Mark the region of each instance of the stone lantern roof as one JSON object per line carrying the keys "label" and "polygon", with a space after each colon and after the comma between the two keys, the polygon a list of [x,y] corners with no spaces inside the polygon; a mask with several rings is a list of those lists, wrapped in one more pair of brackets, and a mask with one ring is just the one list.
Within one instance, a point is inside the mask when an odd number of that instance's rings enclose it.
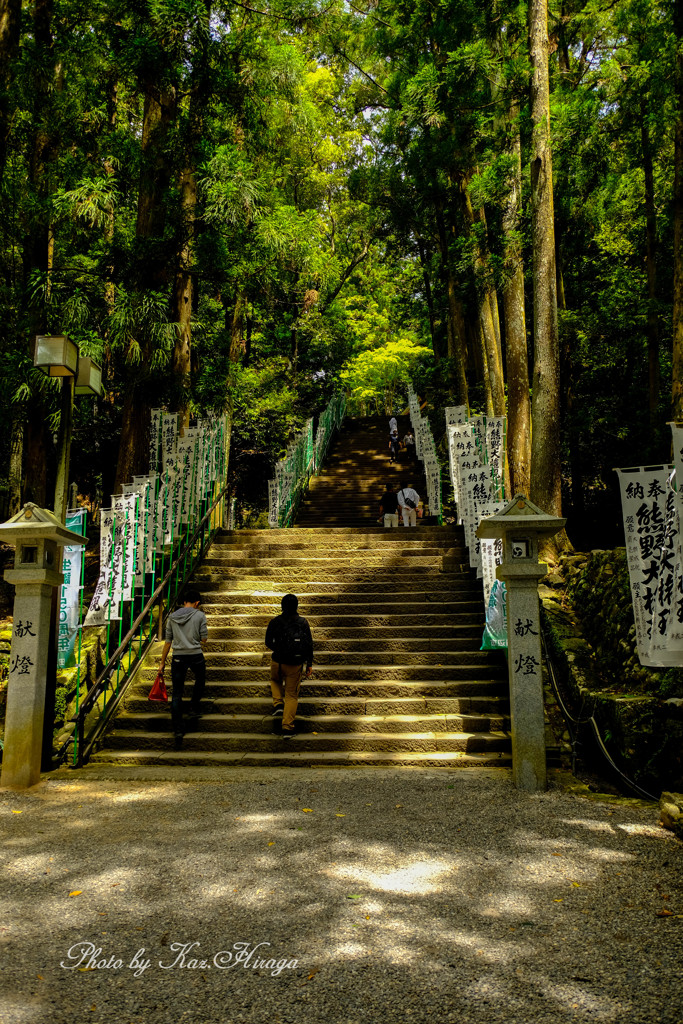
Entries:
{"label": "stone lantern roof", "polygon": [[50,540],[60,547],[70,545],[84,545],[88,542],[86,538],[68,529],[55,517],[54,513],[29,502],[17,513],[6,522],[0,525],[0,540],[7,543],[16,545],[28,540],[35,542],[41,540]]}
{"label": "stone lantern roof", "polygon": [[517,494],[501,512],[482,520],[476,532],[477,537],[481,539],[497,539],[512,530],[532,530],[536,536],[553,536],[566,525],[566,518],[553,516],[544,512],[523,494]]}

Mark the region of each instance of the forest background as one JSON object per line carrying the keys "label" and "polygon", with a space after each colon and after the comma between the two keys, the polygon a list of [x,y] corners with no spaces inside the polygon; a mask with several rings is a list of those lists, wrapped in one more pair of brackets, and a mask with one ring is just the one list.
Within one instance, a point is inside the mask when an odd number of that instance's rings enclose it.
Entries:
{"label": "forest background", "polygon": [[296,430],[343,386],[355,413],[383,413],[404,397],[408,378],[436,410],[466,401],[473,411],[508,415],[511,482],[551,512],[569,514],[572,540],[593,547],[616,542],[619,516],[613,467],[669,460],[668,419],[683,417],[683,278],[681,274],[683,131],[683,0],[542,0],[300,0],[245,3],[181,0],[0,0],[0,424],[0,500],[9,515],[28,499],[52,508],[60,386],[32,367],[31,340],[38,333],[66,333],[104,367],[104,396],[77,399],[70,476],[93,507],[146,467],[149,410],[163,404],[187,420],[213,410],[227,412],[231,426],[230,473],[249,522],[265,508],[268,476]]}

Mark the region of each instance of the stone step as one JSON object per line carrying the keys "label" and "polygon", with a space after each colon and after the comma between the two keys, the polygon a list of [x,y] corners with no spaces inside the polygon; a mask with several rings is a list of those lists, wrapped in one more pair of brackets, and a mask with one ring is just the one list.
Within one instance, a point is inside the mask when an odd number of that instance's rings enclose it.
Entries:
{"label": "stone step", "polygon": [[[417,651],[401,649],[394,652],[387,650],[380,644],[376,644],[376,649],[359,651],[349,649],[347,644],[338,651],[331,651],[324,646],[317,646],[314,655],[316,671],[322,673],[328,667],[340,665],[352,666],[395,665],[404,665],[419,666],[434,665],[438,667],[472,663],[474,656],[471,647],[466,645],[460,650],[431,650]],[[240,650],[227,651],[223,646],[215,645],[205,651],[207,669],[212,666],[228,666],[235,667],[258,666],[271,667],[271,652],[262,649],[250,651]]]}
{"label": "stone step", "polygon": [[[302,732],[314,734],[331,733],[396,733],[475,732],[509,732],[509,718],[502,714],[486,716],[482,715],[434,714],[413,715],[405,714],[374,715],[336,714],[318,714],[306,712],[301,702],[297,714],[297,723]],[[262,714],[206,714],[197,722],[187,720],[193,733],[250,734],[274,734],[274,723],[269,710]],[[155,733],[168,733],[170,727],[170,713],[144,711],[133,713],[128,709],[117,721],[115,732],[139,730]]]}
{"label": "stone step", "polygon": [[[365,594],[369,597],[403,592],[415,582],[414,598],[432,600],[428,595],[436,594],[438,599],[459,591],[457,587],[468,584],[483,609],[483,593],[481,585],[468,570],[468,574],[445,572],[430,577],[423,572],[415,574],[416,579],[409,578],[398,580],[391,574],[373,574],[368,580],[360,581],[355,577],[350,581],[337,576],[330,580],[303,580],[298,583],[299,595],[327,593],[343,601],[346,594]],[[203,591],[240,591],[248,593],[285,594],[291,589],[288,580],[260,579],[256,577],[243,578],[236,572],[227,577],[214,571],[210,573],[200,570],[193,575],[194,586]]]}
{"label": "stone step", "polygon": [[[425,640],[435,644],[440,640],[456,640],[465,636],[470,642],[462,649],[479,651],[483,624],[480,613],[460,615],[447,625],[433,625],[403,627],[399,635],[394,627],[348,627],[328,625],[315,631],[314,640],[315,649],[323,649],[326,641],[342,641],[345,649],[357,651],[357,644],[377,639],[386,650],[392,650],[391,641],[402,639],[406,642],[405,651],[421,649],[412,645]],[[219,625],[217,615],[209,617],[209,649],[224,650],[221,639],[259,643],[260,650],[264,650],[265,629],[261,626],[233,625]]]}
{"label": "stone step", "polygon": [[[511,748],[509,736],[502,732],[471,733],[467,732],[435,732],[391,733],[373,732],[361,733],[303,732],[293,742],[300,751],[364,750],[381,751],[433,751],[490,752],[507,751]],[[190,751],[280,751],[285,743],[281,736],[273,733],[232,733],[188,731],[184,736],[183,749]],[[174,746],[174,738],[168,721],[168,734],[162,737],[159,733],[133,729],[129,730],[116,728],[110,733],[110,742],[120,749],[153,749],[162,745]]]}
{"label": "stone step", "polygon": [[247,544],[213,544],[210,549],[211,556],[215,558],[226,558],[232,560],[239,557],[250,559],[280,558],[284,556],[294,558],[313,558],[328,557],[328,553],[336,559],[340,559],[348,557],[382,559],[393,558],[412,559],[420,557],[441,557],[445,551],[455,551],[457,555],[464,557],[466,549],[464,545],[422,543],[413,541],[407,541],[401,545],[388,543],[331,545],[320,543],[267,545]]}
{"label": "stone step", "polygon": [[[315,630],[330,628],[344,629],[390,627],[398,631],[404,628],[416,630],[431,626],[451,626],[458,622],[463,624],[463,616],[480,621],[483,629],[484,622],[481,609],[476,613],[472,610],[464,610],[458,613],[447,614],[424,612],[418,615],[395,613],[379,615],[369,613],[365,615],[351,614],[319,614],[312,612],[300,602],[300,607],[310,625],[315,643]],[[213,627],[227,626],[259,628],[265,630],[272,617],[267,614],[260,614],[256,611],[250,614],[230,614],[212,610],[210,622]]]}
{"label": "stone step", "polygon": [[[307,616],[313,608],[320,614],[332,615],[336,609],[350,615],[362,615],[371,610],[373,614],[387,615],[400,614],[419,616],[426,614],[437,614],[453,616],[461,613],[465,610],[478,610],[481,618],[481,601],[477,601],[477,594],[465,595],[458,593],[459,600],[445,600],[413,603],[409,598],[403,601],[383,600],[377,595],[374,601],[357,602],[346,599],[334,603],[312,599],[310,595],[306,595],[305,604]],[[254,614],[276,616],[280,614],[281,609],[280,594],[274,599],[270,597],[259,602],[246,603],[239,600],[230,600],[219,591],[208,591],[204,589],[202,596],[202,606],[207,615],[215,616],[220,614],[243,615],[248,616]],[[303,615],[303,602],[300,606]],[[469,596],[469,600],[461,599]],[[387,595],[391,598],[395,595]]]}
{"label": "stone step", "polygon": [[499,767],[509,769],[511,765],[511,754],[503,751],[478,754],[455,751],[406,752],[401,751],[304,751],[297,749],[295,740],[281,745],[286,749],[265,752],[255,751],[233,752],[197,752],[185,750],[152,750],[146,751],[106,749],[91,755],[91,762],[133,766],[225,767],[408,767],[462,769]]}
{"label": "stone step", "polygon": [[[453,680],[495,678],[500,671],[501,676],[507,675],[505,667],[490,658],[490,652],[452,652],[446,664],[393,663],[369,664],[362,661],[358,663],[336,663],[314,666],[315,677],[321,681],[338,682],[372,681],[388,682]],[[270,679],[270,660],[259,665],[245,664],[236,665],[230,662],[232,655],[212,652],[206,654],[206,678],[211,681],[244,682]],[[139,671],[143,678],[153,680],[156,673],[156,666],[148,661]]]}
{"label": "stone step", "polygon": [[[445,548],[465,549],[464,534],[444,528],[441,533],[422,536],[422,529],[419,535],[393,528],[387,529],[382,528],[373,533],[342,535],[332,532],[324,541],[325,548],[336,551],[370,551],[396,548],[400,550],[425,550],[440,552]],[[273,535],[276,531],[260,531],[258,536],[244,536],[248,531],[234,531],[231,535],[220,534],[211,547],[212,551],[266,550],[277,554],[280,550],[307,551],[321,543],[318,531],[308,531],[305,537],[294,529],[290,531],[277,531],[287,535],[276,540]]]}
{"label": "stone step", "polygon": [[[461,652],[474,649],[473,641],[480,638],[481,628],[463,626],[464,636],[453,638],[438,637],[433,639],[407,640],[403,637],[384,640],[376,637],[373,630],[369,637],[355,638],[351,645],[347,636],[337,639],[330,639],[326,636],[316,637],[315,660],[320,663],[322,654],[344,656],[345,652],[360,656],[386,654],[396,657],[399,652],[416,655],[431,652],[442,653],[446,656],[455,651]],[[262,631],[254,639],[233,639],[234,631],[227,627],[224,631],[225,639],[221,638],[217,630],[211,629],[210,636],[215,638],[208,641],[204,648],[207,653],[214,651],[229,654],[259,655],[266,654],[269,660],[272,654],[264,649]],[[467,635],[468,631],[472,632],[472,636]]]}
{"label": "stone step", "polygon": [[[326,699],[352,697],[368,699],[417,697],[427,699],[436,699],[493,696],[507,698],[508,686],[506,677],[497,679],[490,676],[479,678],[425,679],[397,680],[393,679],[343,680],[321,682],[313,680],[306,681],[301,692],[301,701],[312,700],[321,697]],[[226,699],[263,698],[270,693],[269,673],[264,671],[260,679],[236,681],[219,681],[208,677],[206,688],[206,700]],[[143,669],[131,685],[130,698],[145,698],[151,688],[155,673],[155,669]]]}
{"label": "stone step", "polygon": [[[305,582],[340,581],[357,583],[361,581],[378,584],[374,569],[363,565],[350,565],[344,562],[332,567],[323,560],[318,564],[289,565],[282,567],[279,563],[246,565],[242,564],[224,565],[221,560],[208,558],[204,561],[204,570],[218,576],[230,577],[239,574],[240,578],[252,578],[256,587],[257,581],[269,581],[273,580]],[[391,565],[390,572],[385,565],[381,567],[385,582],[401,579],[404,583],[412,579],[419,579],[421,584],[426,579],[442,579],[446,574],[442,573],[440,560],[433,560],[433,564],[418,565]]]}
{"label": "stone step", "polygon": [[[481,608],[483,599],[481,582],[472,577],[449,580],[447,586],[438,586],[428,590],[412,589],[409,580],[399,583],[388,581],[387,585],[380,588],[361,584],[359,589],[351,585],[320,583],[320,589],[315,589],[316,580],[305,584],[306,600],[312,604],[327,605],[332,612],[341,606],[362,606],[383,604],[419,606],[443,604],[450,610],[451,606],[463,601],[474,602]],[[220,600],[233,605],[265,605],[280,608],[285,584],[267,585],[240,590],[240,579],[213,578],[205,579],[202,593],[214,601]]]}
{"label": "stone step", "polygon": [[[269,544],[283,541],[311,539],[316,532],[296,525],[289,528],[284,528],[257,530],[219,530],[216,535],[215,542],[220,543],[223,538],[234,538],[240,541],[256,538],[266,539]],[[398,531],[387,530],[379,526],[371,526],[366,528],[331,528],[329,532],[331,542],[336,537],[348,536],[352,538],[366,534],[367,538],[378,537],[393,538]],[[463,530],[461,526],[425,526],[420,527],[420,538],[427,537],[432,542],[434,538],[443,538],[449,536],[463,538]]]}
{"label": "stone step", "polygon": [[224,569],[238,568],[242,571],[263,569],[269,571],[283,567],[314,573],[323,567],[330,572],[335,571],[342,572],[364,567],[396,571],[416,571],[424,567],[440,568],[442,555],[423,555],[419,552],[408,552],[361,554],[357,555],[340,553],[338,557],[332,557],[318,552],[314,555],[309,554],[259,557],[238,554],[214,556],[213,552],[204,559],[204,567],[218,566]]}
{"label": "stone step", "polygon": [[[483,718],[506,718],[509,712],[509,704],[506,696],[432,697],[419,696],[395,697],[360,697],[346,696],[312,697],[306,693],[301,696],[299,703],[299,712],[305,716],[329,715],[338,717],[344,715],[358,716],[369,715],[379,716],[406,715],[419,717],[426,715],[477,716]],[[237,715],[255,716],[260,719],[271,715],[273,705],[271,696],[263,691],[259,696],[216,698],[205,701],[208,713],[223,717]],[[146,713],[158,715],[159,711],[153,711],[146,690],[137,695],[126,694],[125,715],[137,716]]]}

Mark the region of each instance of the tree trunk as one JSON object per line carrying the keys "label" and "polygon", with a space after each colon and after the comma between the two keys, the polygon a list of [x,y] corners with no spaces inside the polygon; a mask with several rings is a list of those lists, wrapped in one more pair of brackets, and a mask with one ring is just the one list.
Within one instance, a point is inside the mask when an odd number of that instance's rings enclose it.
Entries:
{"label": "tree trunk", "polygon": [[646,260],[648,289],[647,322],[648,344],[648,402],[650,427],[653,431],[657,427],[660,384],[659,346],[659,330],[656,291],[656,251],[657,247],[653,160],[647,116],[647,103],[644,97],[641,101],[641,135],[645,190],[646,230]]}
{"label": "tree trunk", "polygon": [[22,412],[16,411],[12,423],[10,439],[9,488],[9,517],[19,512],[22,506],[21,496],[22,490],[24,442],[24,418]]}
{"label": "tree trunk", "polygon": [[179,431],[183,435],[189,423],[190,372],[191,366],[191,320],[193,305],[193,290],[194,286],[192,270],[195,218],[197,199],[197,187],[194,167],[189,164],[184,167],[181,175],[180,188],[183,228],[183,242],[174,290],[174,301],[178,332],[174,348],[172,367],[175,381]]}
{"label": "tree trunk", "polygon": [[8,93],[11,84],[14,67],[14,63],[19,51],[21,24],[21,0],[0,0],[0,182],[2,180],[7,159],[10,117],[10,102]]}
{"label": "tree trunk", "polygon": [[[48,128],[50,121],[50,106],[54,83],[53,77],[46,81],[41,76],[35,94],[31,121],[33,132],[29,147],[28,185],[35,198],[26,224],[23,246],[23,262],[24,288],[27,293],[32,273],[37,270],[47,274],[49,242],[49,221],[47,213],[48,180],[47,165],[53,147]],[[53,42],[52,32],[53,0],[36,0],[33,18],[33,30],[35,45],[46,68],[52,66]],[[44,308],[34,308],[32,315],[31,333],[38,333],[46,328]]]}
{"label": "tree trunk", "polygon": [[[108,316],[112,316],[115,306],[115,296],[113,251],[115,232],[115,206],[113,201],[107,211],[103,232],[107,257],[105,265],[103,286],[104,292],[104,300]],[[116,396],[110,386],[113,380],[113,363],[109,328],[105,325],[102,373],[105,402],[112,410]],[[116,80],[108,81],[107,96],[108,124],[110,132],[115,132],[118,116],[118,86]],[[104,172],[108,178],[114,176],[115,170],[111,158],[107,156],[103,161]]]}
{"label": "tree trunk", "polygon": [[239,290],[235,296],[234,304],[231,311],[226,314],[226,326],[228,326],[230,333],[230,345],[229,356],[230,362],[235,363],[239,362],[242,353],[244,349],[243,330],[244,322],[244,315],[246,307],[246,301],[243,294]]}
{"label": "tree trunk", "polygon": [[[176,92],[171,86],[159,92],[153,82],[146,82],[145,90],[141,150],[141,162],[136,229],[136,240],[138,264],[137,281],[139,290],[163,288],[167,280],[166,251],[162,241],[165,219],[165,193],[170,182],[171,163],[166,152],[168,138],[176,113]],[[115,482],[115,493],[120,493],[122,485],[130,480],[132,476],[146,471],[148,464],[147,436],[151,407],[144,379],[151,357],[148,339],[142,339],[142,365],[126,383],[122,417],[120,443]]]}
{"label": "tree trunk", "polygon": [[[487,279],[486,290],[491,310],[491,314],[497,348],[497,364],[501,369],[501,378],[503,362],[501,330],[498,303],[496,289],[492,281]],[[488,230],[486,217],[484,208],[480,207],[475,216],[475,220],[484,226],[484,236],[487,241],[488,238]],[[486,241],[484,247],[484,251],[481,255],[482,265],[488,270],[489,255],[488,242]],[[504,407],[503,410],[499,415],[504,415]]]}
{"label": "tree trunk", "polygon": [[[490,347],[487,343],[487,333],[484,325],[482,321],[481,309],[476,334],[479,345],[480,355],[483,371],[482,379],[484,390],[485,413],[487,417],[491,417],[496,416],[493,396],[491,375],[489,367],[489,357]],[[489,325],[489,329],[492,330],[492,325]]]}
{"label": "tree trunk", "polygon": [[122,414],[122,422],[115,482],[115,493],[119,493],[122,484],[132,481],[133,476],[147,471],[149,455],[147,441],[150,425],[150,403],[140,395],[140,389],[132,386],[126,390]]}
{"label": "tree trunk", "polygon": [[510,152],[514,159],[514,171],[503,216],[503,227],[506,243],[506,257],[511,273],[503,294],[503,309],[506,343],[507,396],[508,400],[507,451],[510,476],[510,498],[519,493],[530,495],[531,421],[523,266],[518,231],[522,192],[521,145],[518,122],[520,105],[514,101],[510,108],[510,121],[513,133]]}
{"label": "tree trunk", "polygon": [[561,516],[560,406],[559,351],[556,284],[552,168],[550,138],[548,59],[547,0],[529,0],[529,48],[532,68],[531,93],[532,150],[531,155],[533,282],[534,365],[532,411],[531,499],[544,511],[555,516]]}
{"label": "tree trunk", "polygon": [[463,303],[457,293],[457,287],[455,279],[449,264],[446,269],[447,280],[448,316],[451,327],[449,338],[449,349],[448,354],[451,367],[450,371],[454,402],[458,405],[465,405],[469,411],[468,388],[466,374],[466,333]]}
{"label": "tree trunk", "polygon": [[[206,98],[212,83],[207,73],[208,63],[204,36],[200,36],[193,57],[193,66],[185,142],[184,166],[181,171],[179,185],[181,212],[181,245],[174,289],[174,302],[178,328],[178,333],[174,349],[172,367],[175,380],[176,398],[180,433],[184,434],[189,422],[190,379],[192,358],[191,347],[191,319],[196,300],[196,281],[193,275],[194,252],[196,232],[197,186],[196,173],[198,149],[203,128]],[[211,0],[204,0],[207,28],[210,22]]]}
{"label": "tree trunk", "polygon": [[425,297],[427,305],[431,340],[435,363],[439,363],[441,358],[441,354],[435,331],[435,315],[433,298],[425,248],[423,240],[417,235],[416,239],[422,271],[425,290]]}
{"label": "tree trunk", "polygon": [[[500,339],[500,326],[496,333],[497,304],[495,293],[491,283],[488,265],[488,254],[484,242],[484,251],[478,245],[474,266],[479,318],[483,344],[485,349],[487,370],[484,381],[487,409],[487,416],[505,416],[505,398]],[[479,220],[487,228],[481,210],[476,218],[472,206],[466,182],[463,178],[460,183],[459,195],[462,219],[466,233],[472,236],[475,220]],[[495,318],[493,311],[494,302],[496,306]]]}
{"label": "tree trunk", "polygon": [[[141,151],[141,165],[136,228],[136,239],[160,238],[163,234],[165,219],[164,193],[170,184],[171,168],[165,149],[170,129],[176,114],[176,95],[174,87],[167,87],[161,92],[151,83],[147,83],[145,91]],[[142,268],[142,283],[148,282],[153,286],[163,283],[163,261],[158,253],[153,253],[152,264]]]}
{"label": "tree trunk", "polygon": [[683,0],[674,0],[674,31],[678,46],[676,62],[675,79],[676,108],[673,205],[674,227],[673,261],[674,265],[672,387],[672,414],[675,421],[683,421],[683,51]]}
{"label": "tree trunk", "polygon": [[47,472],[48,460],[45,453],[49,451],[49,439],[43,410],[38,410],[42,415],[29,415],[27,422],[25,467],[26,471],[23,498],[24,502],[32,502],[42,507],[46,506],[47,488]]}
{"label": "tree trunk", "polygon": [[[32,26],[35,45],[41,66],[45,66],[46,74],[39,77],[36,83],[31,120],[32,133],[28,142],[28,173],[27,188],[32,198],[30,209],[23,224],[22,255],[23,288],[24,294],[23,304],[29,339],[47,330],[46,302],[30,303],[29,285],[33,272],[38,271],[47,278],[50,255],[50,227],[48,214],[49,172],[50,159],[55,153],[54,141],[50,133],[52,97],[55,85],[54,77],[47,74],[48,67],[54,69],[52,25],[53,13],[53,0],[36,0],[33,13]],[[26,444],[24,499],[45,507],[47,503],[47,468],[49,463],[50,439],[46,426],[49,412],[38,395],[27,411],[28,430]]]}
{"label": "tree trunk", "polygon": [[462,302],[457,293],[457,287],[450,263],[448,240],[441,204],[435,199],[435,216],[437,228],[439,253],[447,290],[448,310],[447,328],[448,338],[449,376],[455,404],[464,405],[469,409],[468,389],[466,374],[467,355],[465,319]]}
{"label": "tree trunk", "polygon": [[[114,241],[115,225],[115,208],[113,202],[108,210],[104,227],[104,237],[109,260],[105,268],[104,293],[105,304],[109,315],[113,312],[115,297],[114,274],[114,267],[112,259],[112,249]],[[107,97],[108,127],[111,134],[116,130],[118,116],[118,83],[114,78],[108,82]],[[115,170],[111,157],[107,156],[104,160],[103,165],[105,173],[108,178],[113,177]],[[109,347],[105,345],[105,361],[109,362]]]}
{"label": "tree trunk", "polygon": [[559,310],[567,310],[564,283],[561,237],[556,224],[555,226],[555,249],[556,271],[557,305]]}

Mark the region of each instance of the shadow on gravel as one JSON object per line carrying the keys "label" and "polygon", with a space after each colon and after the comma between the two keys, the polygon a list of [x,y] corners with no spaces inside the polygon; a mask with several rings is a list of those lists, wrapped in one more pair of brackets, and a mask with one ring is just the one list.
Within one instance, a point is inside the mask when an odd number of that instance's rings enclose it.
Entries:
{"label": "shadow on gravel", "polygon": [[683,845],[657,826],[654,808],[585,800],[556,791],[535,798],[514,791],[506,772],[475,772],[252,770],[201,783],[50,781],[36,794],[0,794],[0,819],[3,835],[0,941],[5,965],[0,984],[0,1019],[5,1024],[205,1022],[335,1022],[436,1021],[441,1022],[680,1021],[683,1011],[680,983]]}

